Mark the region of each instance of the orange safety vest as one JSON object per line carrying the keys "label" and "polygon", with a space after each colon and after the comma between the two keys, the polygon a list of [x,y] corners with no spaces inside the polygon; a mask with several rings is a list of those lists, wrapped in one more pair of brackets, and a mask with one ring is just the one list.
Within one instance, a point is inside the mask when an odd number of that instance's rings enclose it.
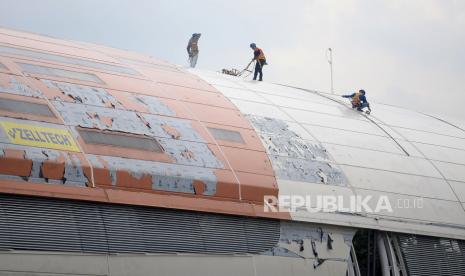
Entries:
{"label": "orange safety vest", "polygon": [[352,99],[351,102],[353,106],[359,106],[361,104],[361,100],[360,99],[361,93],[359,92],[357,92]]}
{"label": "orange safety vest", "polygon": [[254,51],[254,52],[259,51],[259,56],[256,58],[259,60],[266,60],[265,56],[263,52],[260,48],[257,47]]}

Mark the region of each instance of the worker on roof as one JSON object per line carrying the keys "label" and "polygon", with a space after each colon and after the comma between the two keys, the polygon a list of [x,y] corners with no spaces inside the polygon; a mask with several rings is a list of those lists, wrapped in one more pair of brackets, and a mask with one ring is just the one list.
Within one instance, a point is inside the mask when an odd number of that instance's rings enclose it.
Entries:
{"label": "worker on roof", "polygon": [[187,50],[189,57],[190,66],[193,68],[196,66],[197,61],[199,52],[198,45],[198,41],[201,35],[200,33],[194,33],[190,39],[187,46]]}
{"label": "worker on roof", "polygon": [[369,114],[371,111],[371,109],[365,95],[366,93],[362,88],[359,92],[351,94],[352,95],[342,95],[342,97],[347,98],[351,98],[351,100],[352,108],[356,109],[359,111],[363,111],[364,108],[368,108],[368,111],[365,113]]}
{"label": "worker on roof", "polygon": [[265,56],[263,52],[260,48],[257,47],[255,43],[251,43],[250,46],[251,50],[252,48],[254,52],[254,56],[252,60],[253,61],[255,60],[256,62],[253,81],[254,80],[256,80],[258,73],[259,75],[259,81],[262,81],[263,79],[263,71],[262,73],[263,66],[267,64]]}

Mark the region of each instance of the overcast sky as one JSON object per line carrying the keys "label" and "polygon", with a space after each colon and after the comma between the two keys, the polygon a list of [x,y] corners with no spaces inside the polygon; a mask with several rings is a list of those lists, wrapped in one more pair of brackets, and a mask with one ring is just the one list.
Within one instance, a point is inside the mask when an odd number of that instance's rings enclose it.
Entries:
{"label": "overcast sky", "polygon": [[334,54],[334,85],[337,93],[344,93],[364,88],[369,100],[406,106],[416,110],[465,121],[465,0],[406,0],[402,1],[354,0],[325,1],[321,0],[254,1],[230,0],[154,1],[130,0],[124,1],[62,0],[0,0],[0,26],[64,38],[101,44],[145,53],[178,64],[187,65],[186,44],[192,33],[201,32],[198,68],[216,71],[225,68],[243,69],[253,55],[248,45],[253,41],[265,51],[269,65],[264,70],[265,81],[297,85],[306,88],[330,91],[329,66],[326,59],[326,49],[332,47]]}

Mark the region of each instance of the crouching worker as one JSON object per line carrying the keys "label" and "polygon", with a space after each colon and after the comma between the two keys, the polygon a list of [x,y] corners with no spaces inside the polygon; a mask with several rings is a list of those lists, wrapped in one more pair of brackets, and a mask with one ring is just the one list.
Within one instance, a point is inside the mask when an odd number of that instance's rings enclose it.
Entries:
{"label": "crouching worker", "polygon": [[363,111],[364,108],[366,108],[369,110],[365,112],[370,115],[371,109],[365,95],[367,93],[363,90],[359,90],[359,92],[351,94],[352,95],[344,95],[341,97],[347,98],[351,98],[351,100],[352,108],[356,109],[359,111]]}

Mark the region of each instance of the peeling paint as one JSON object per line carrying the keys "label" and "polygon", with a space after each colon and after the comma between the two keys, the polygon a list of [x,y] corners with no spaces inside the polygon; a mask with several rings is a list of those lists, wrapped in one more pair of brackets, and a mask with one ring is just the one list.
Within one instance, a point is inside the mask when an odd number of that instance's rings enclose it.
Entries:
{"label": "peeling paint", "polygon": [[277,247],[274,247],[270,250],[262,253],[261,255],[282,256],[283,257],[303,258],[301,256],[285,248],[280,247],[276,246]]}
{"label": "peeling paint", "polygon": [[327,248],[331,250],[333,249],[333,245],[332,245],[334,240],[333,240],[329,234],[328,233],[327,242]]}
{"label": "peeling paint", "polygon": [[[87,128],[96,128],[145,135],[154,137],[173,138],[174,130],[177,139],[200,142],[205,142],[192,126],[190,121],[181,119],[165,117],[157,115],[147,114],[142,114],[131,111],[70,103],[57,101],[53,101],[53,104],[60,113],[67,124],[75,126],[79,126]],[[113,121],[109,127],[108,120]],[[102,118],[106,118],[106,122],[102,121]]]}
{"label": "peeling paint", "polygon": [[327,260],[323,259],[318,258],[318,259],[315,260],[313,265],[314,269],[315,269],[321,265]]}
{"label": "peeling paint", "polygon": [[318,225],[299,222],[281,221],[280,239],[277,245],[271,250],[263,254],[269,255],[304,258],[310,258],[320,260],[324,260],[328,258],[343,260],[348,258],[352,244],[351,242],[356,230],[339,228],[335,230],[324,229]]}
{"label": "peeling paint", "polygon": [[19,176],[10,175],[6,174],[0,174],[0,179],[5,180],[21,181],[25,181],[25,179]]}
{"label": "peeling paint", "polygon": [[167,138],[171,138],[204,143],[204,140],[192,126],[192,124],[190,121],[181,119],[165,117],[156,115],[148,114],[143,114],[141,115],[146,122],[150,124],[150,131],[154,136]]}
{"label": "peeling paint", "polygon": [[205,189],[206,185],[201,181],[197,181],[196,179],[193,183],[194,193],[198,195],[203,195],[205,193]]}
{"label": "peeling paint", "polygon": [[59,159],[60,155],[64,157],[65,168],[63,178],[63,184],[69,184],[83,186],[88,182],[87,178],[84,174],[80,160],[73,154],[60,152],[55,150],[34,148],[31,147],[25,150],[26,152],[26,158],[33,161],[33,169],[31,172],[31,178],[42,178],[42,172],[41,170],[43,162],[49,160],[53,161]]}
{"label": "peeling paint", "polygon": [[325,148],[318,143],[304,139],[290,129],[286,122],[278,119],[255,116],[256,115],[247,115],[246,117],[256,129],[269,155],[274,170],[278,178],[289,180],[316,183],[324,183],[324,184],[345,186],[347,182],[343,172],[333,164]]}
{"label": "peeling paint", "polygon": [[174,116],[177,114],[172,110],[159,99],[159,98],[151,96],[145,95],[130,94],[129,98],[130,98],[137,101],[146,107],[150,113],[161,115],[170,116]]}
{"label": "peeling paint", "polygon": [[23,83],[18,81],[14,76],[8,75],[1,75],[0,78],[0,92],[19,95],[32,97],[39,98],[44,98],[44,96],[39,90],[31,88],[29,85]]}
{"label": "peeling paint", "polygon": [[322,169],[319,169],[318,173],[317,171],[317,175],[321,178],[321,182],[325,183],[326,185],[328,182],[328,178],[326,174],[324,173]]}
{"label": "peeling paint", "polygon": [[[72,153],[66,153],[55,150],[38,148],[18,145],[0,143],[0,147],[2,151],[9,149],[25,151],[24,160],[32,160],[32,165],[31,170],[28,176],[24,178],[24,180],[39,183],[48,183],[81,186],[85,186],[88,181],[87,177],[84,174],[80,160]],[[64,163],[64,171],[61,179],[48,179],[44,177],[43,168],[45,162],[49,161],[54,162],[59,162],[60,156]]]}
{"label": "peeling paint", "polygon": [[313,183],[319,183],[342,186],[346,185],[346,180],[342,171],[332,165],[332,164],[325,162],[313,160],[305,160],[301,159],[277,156],[270,156],[273,168],[278,178],[289,180]]}
{"label": "peeling paint", "polygon": [[201,181],[204,185],[203,195],[214,195],[216,192],[216,185],[217,179],[212,169],[198,167],[188,166],[151,161],[137,160],[118,157],[87,155],[93,167],[100,168],[105,168],[101,161],[105,162],[107,167],[110,171],[112,176],[113,186],[118,181],[116,171],[129,171],[134,178],[139,178],[143,175],[151,175],[152,179],[152,189],[162,191],[179,192],[195,194],[194,181]]}
{"label": "peeling paint", "polygon": [[80,182],[81,184],[84,179],[87,183],[87,179],[84,174],[82,166],[81,161],[76,155],[72,155],[69,157],[70,161],[67,160],[65,163],[65,171],[64,176],[66,180],[64,184],[76,186],[76,185],[80,186]]}
{"label": "peeling paint", "polygon": [[62,116],[66,124],[76,126],[144,135],[155,138],[162,146],[167,154],[175,160],[175,164],[107,156],[87,155],[93,167],[109,169],[112,185],[117,185],[120,176],[119,172],[127,171],[135,179],[140,179],[147,175],[151,176],[153,190],[189,193],[195,194],[194,180],[204,184],[202,195],[213,195],[216,191],[216,176],[212,169],[223,168],[223,164],[217,158],[202,138],[192,126],[190,121],[150,114],[141,114],[133,111],[55,101],[53,103]]}
{"label": "peeling paint", "polygon": [[[192,126],[190,121],[174,118],[165,117],[157,115],[145,114],[139,115],[135,112],[123,110],[54,101],[53,103],[62,116],[66,124],[88,128],[92,128],[130,133],[144,135],[155,138],[162,146],[167,154],[174,158],[178,164],[213,168],[223,168],[223,165],[208,147],[202,138]],[[190,156],[185,154],[186,150],[190,152]],[[148,123],[150,126],[149,128],[144,121]],[[172,138],[175,133],[176,139]],[[139,119],[140,115],[144,120]]]}
{"label": "peeling paint", "polygon": [[[54,106],[58,110],[66,124],[74,126],[79,126],[87,128],[93,128],[111,130],[150,136],[149,128],[138,118],[136,113],[134,112],[124,110],[93,106],[57,101],[53,101]],[[105,117],[112,120],[111,126],[107,126],[107,123],[100,119]]]}
{"label": "peeling paint", "polygon": [[42,79],[41,81],[46,84],[48,88],[58,89],[64,94],[70,97],[74,102],[105,107],[122,108],[121,103],[109,93],[105,89],[101,88],[87,86],[68,83],[56,81],[46,80]]}
{"label": "peeling paint", "polygon": [[171,127],[168,125],[165,124],[160,127],[164,130],[164,131],[170,135],[171,135],[171,138],[175,139],[179,139],[181,135],[175,128]]}
{"label": "peeling paint", "polygon": [[[23,159],[23,165],[11,173],[24,177],[24,180],[41,183],[47,183],[84,186],[89,182],[83,172],[81,161],[79,159],[74,153],[42,148],[27,146],[11,144],[3,128],[0,128],[0,152],[4,155],[8,152],[17,152],[16,159]],[[29,159],[30,168],[26,168],[25,165]],[[57,179],[49,179],[51,176]],[[16,122],[20,120],[12,120]]]}
{"label": "peeling paint", "polygon": [[168,154],[175,159],[178,164],[195,166],[211,168],[215,168],[219,169],[224,167],[222,163],[216,157],[210,149],[209,149],[207,144],[194,142],[176,140],[172,139],[166,139],[160,138],[159,142],[163,147]]}
{"label": "peeling paint", "polygon": [[275,155],[288,156],[293,158],[308,159],[329,160],[329,157],[324,147],[312,141],[305,140],[290,129],[286,122],[277,119],[262,117],[251,115],[246,115],[247,118],[261,135],[260,135],[266,147],[269,154]]}
{"label": "peeling paint", "polygon": [[287,222],[283,221],[281,224],[281,233],[280,240],[284,241],[287,243],[294,240],[311,240],[319,242],[323,242],[326,241],[327,236],[324,232],[322,228],[318,226],[304,223],[299,223]]}

